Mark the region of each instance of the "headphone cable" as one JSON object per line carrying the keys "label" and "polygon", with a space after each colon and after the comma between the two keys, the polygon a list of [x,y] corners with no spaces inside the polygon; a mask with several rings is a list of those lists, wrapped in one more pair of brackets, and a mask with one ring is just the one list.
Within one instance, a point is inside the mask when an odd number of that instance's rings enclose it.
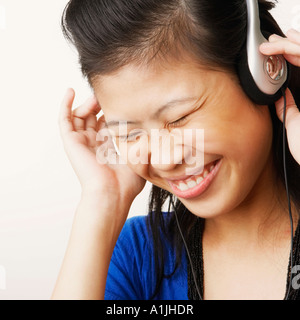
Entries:
{"label": "headphone cable", "polygon": [[292,284],[292,280],[293,258],[293,243],[294,231],[293,218],[292,214],[290,196],[288,184],[287,168],[286,159],[286,150],[287,146],[286,133],[286,120],[287,106],[287,102],[286,95],[284,89],[282,89],[281,88],[284,101],[283,122],[283,164],[284,174],[285,184],[288,202],[289,215],[291,228],[291,238],[290,259],[290,268],[289,272],[290,277],[289,282],[288,289],[284,300],[288,300]]}
{"label": "headphone cable", "polygon": [[[196,276],[192,260],[188,247],[187,243],[186,242],[180,225],[176,208],[174,204],[172,194],[170,197],[170,202],[171,202],[173,207],[177,225],[179,232],[183,242],[190,265],[194,282],[196,289],[198,295],[200,300],[203,300],[200,291],[196,277]],[[186,212],[186,208],[185,207],[183,214]]]}

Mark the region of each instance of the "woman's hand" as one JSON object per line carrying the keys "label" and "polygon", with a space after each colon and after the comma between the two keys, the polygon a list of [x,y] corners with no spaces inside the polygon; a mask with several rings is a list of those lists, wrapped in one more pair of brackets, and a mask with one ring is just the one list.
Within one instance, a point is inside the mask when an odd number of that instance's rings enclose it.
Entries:
{"label": "woman's hand", "polygon": [[97,116],[101,109],[95,97],[91,98],[80,107],[72,111],[72,107],[75,95],[74,90],[68,89],[62,104],[59,119],[60,130],[66,152],[79,179],[82,187],[82,197],[77,209],[67,250],[53,294],[51,299],[74,300],[85,300],[104,299],[107,274],[111,258],[117,239],[126,220],[132,202],[139,192],[141,192],[145,184],[145,180],[136,175],[127,165],[119,164],[101,164],[97,159],[97,151],[107,143],[107,141],[97,141],[98,132],[100,128],[105,127],[104,115],[97,120]]}
{"label": "woman's hand", "polygon": [[[292,94],[288,88],[286,94],[287,103],[286,116],[286,121],[287,137],[290,151],[294,158],[300,166],[300,138],[299,140],[300,134],[300,113],[296,105]],[[276,108],[277,114],[280,120],[283,121],[284,103],[283,97],[278,101],[276,103]]]}
{"label": "woman's hand", "polygon": [[92,194],[100,197],[106,200],[117,201],[128,207],[134,199],[143,189],[146,181],[138,176],[126,165],[117,163],[112,166],[103,164],[97,161],[97,152],[101,145],[108,142],[97,141],[97,135],[100,129],[105,126],[105,120],[104,115],[97,120],[97,115],[101,109],[95,97],[91,98],[78,108],[72,111],[72,107],[75,96],[74,89],[69,89],[66,94],[62,103],[59,119],[59,125],[62,138],[66,152],[75,172],[78,177],[82,187],[83,194]]}
{"label": "woman's hand", "polygon": [[[265,43],[260,46],[260,51],[265,55],[271,55],[282,54],[285,58],[288,61],[296,66],[300,67],[300,32],[292,29],[287,32],[287,38],[284,38],[277,35],[272,35],[269,39],[269,43]],[[299,110],[296,105],[292,94],[288,88],[286,92],[287,106],[286,121],[287,137],[290,151],[296,161],[300,164],[300,114]],[[276,107],[277,114],[280,120],[283,121],[284,101],[283,97],[275,103]]]}
{"label": "woman's hand", "polygon": [[285,58],[288,61],[292,64],[300,67],[300,32],[292,29],[287,32],[287,38],[282,37],[274,34],[269,37],[269,42],[263,43],[260,47],[260,51],[265,55],[273,55],[282,54]]}

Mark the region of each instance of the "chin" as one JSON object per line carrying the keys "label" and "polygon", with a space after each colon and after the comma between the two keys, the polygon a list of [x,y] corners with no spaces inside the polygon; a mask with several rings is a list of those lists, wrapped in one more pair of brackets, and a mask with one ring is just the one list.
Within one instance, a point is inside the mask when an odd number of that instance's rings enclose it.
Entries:
{"label": "chin", "polygon": [[226,210],[224,206],[220,206],[218,202],[214,200],[214,205],[213,203],[207,204],[203,204],[200,200],[199,204],[195,203],[191,204],[192,203],[186,203],[186,201],[182,201],[182,202],[189,211],[196,216],[200,218],[207,219],[215,218],[220,216],[229,211],[227,210]]}
{"label": "chin", "polygon": [[247,196],[247,189],[241,189],[241,185],[232,179],[228,179],[226,184],[222,183],[220,184],[216,184],[210,189],[205,193],[198,197],[191,199],[179,199],[191,213],[201,218],[207,219],[219,217],[226,214],[232,212],[236,208],[242,204],[244,200]]}

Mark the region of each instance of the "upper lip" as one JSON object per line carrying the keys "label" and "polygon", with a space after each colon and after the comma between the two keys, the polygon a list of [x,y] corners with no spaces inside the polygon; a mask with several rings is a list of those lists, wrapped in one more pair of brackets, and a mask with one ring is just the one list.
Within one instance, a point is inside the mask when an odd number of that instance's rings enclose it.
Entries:
{"label": "upper lip", "polygon": [[[183,181],[189,178],[194,176],[195,174],[199,174],[202,172],[199,172],[200,168],[195,169],[190,175],[184,175],[176,177],[165,177],[163,178],[169,181]],[[208,162],[204,165],[204,167],[217,161],[221,159],[222,158],[218,158],[218,159]]]}

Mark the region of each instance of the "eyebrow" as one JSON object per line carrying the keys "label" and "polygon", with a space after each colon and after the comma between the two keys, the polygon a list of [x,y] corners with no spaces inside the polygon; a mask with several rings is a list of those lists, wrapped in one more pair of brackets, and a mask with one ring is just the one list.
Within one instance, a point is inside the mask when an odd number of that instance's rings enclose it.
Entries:
{"label": "eyebrow", "polygon": [[[157,118],[164,112],[171,108],[176,107],[183,104],[194,101],[199,100],[199,98],[197,97],[185,97],[187,98],[182,98],[173,100],[160,107],[152,116],[152,118]],[[114,120],[106,123],[107,126],[110,127],[124,125],[135,125],[140,124],[142,123],[138,121],[134,121]]]}

